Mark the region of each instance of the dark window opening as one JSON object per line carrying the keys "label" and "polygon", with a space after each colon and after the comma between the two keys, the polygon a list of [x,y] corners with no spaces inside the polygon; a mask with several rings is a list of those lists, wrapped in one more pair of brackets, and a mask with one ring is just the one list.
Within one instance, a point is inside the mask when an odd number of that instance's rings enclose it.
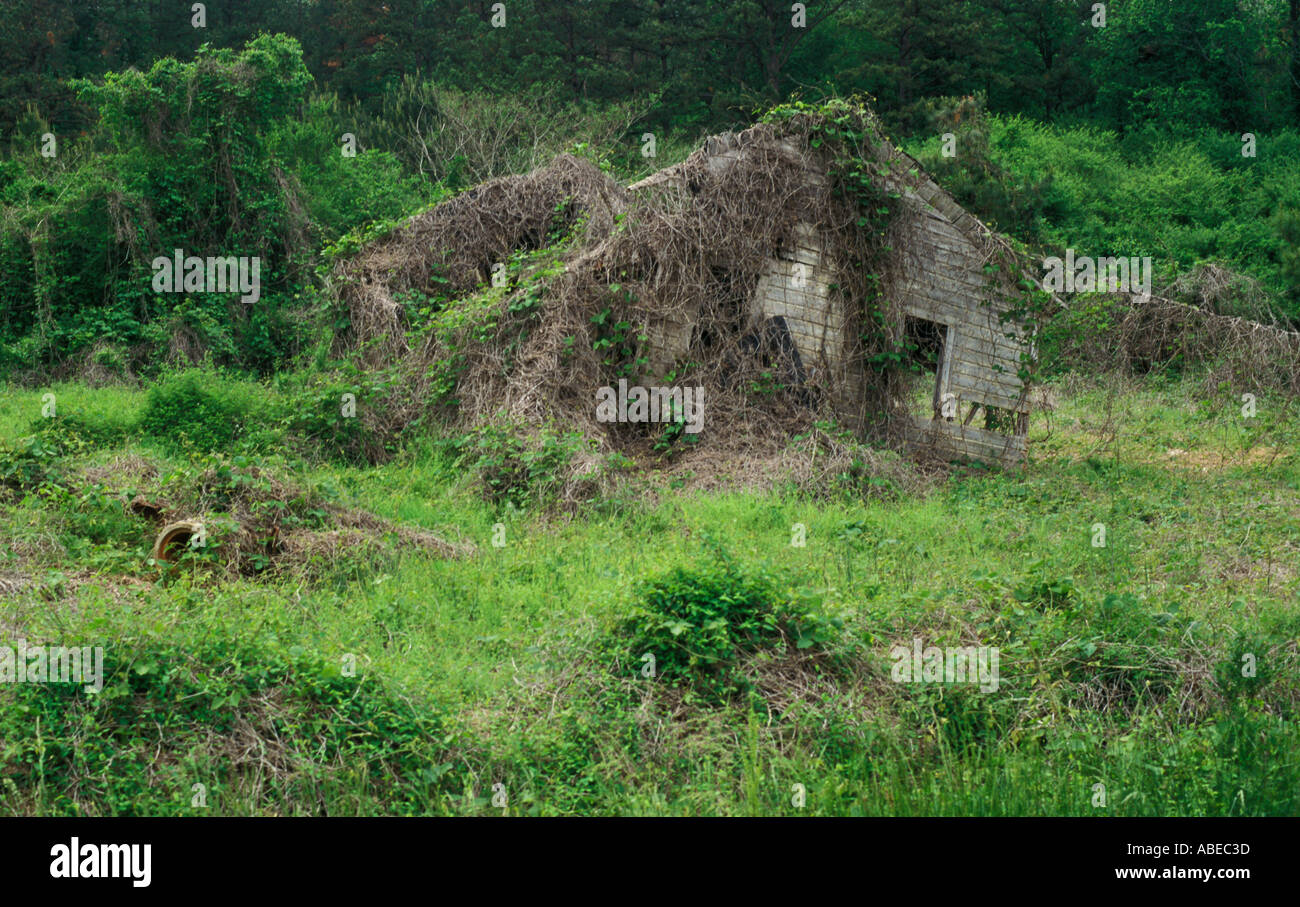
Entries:
{"label": "dark window opening", "polygon": [[913,374],[910,398],[920,405],[925,396],[929,396],[934,418],[953,419],[956,414],[956,400],[951,401],[948,412],[944,412],[943,392],[946,385],[945,358],[949,332],[946,325],[929,320],[906,315],[902,342],[905,367]]}

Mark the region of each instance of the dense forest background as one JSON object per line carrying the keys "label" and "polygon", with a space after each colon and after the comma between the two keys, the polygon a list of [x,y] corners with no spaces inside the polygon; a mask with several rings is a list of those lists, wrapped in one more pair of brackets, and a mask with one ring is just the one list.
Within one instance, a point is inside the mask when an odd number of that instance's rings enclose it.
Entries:
{"label": "dense forest background", "polygon": [[36,0],[7,4],[0,32],[1,126],[8,135],[32,102],[60,132],[92,128],[95,113],[78,101],[67,80],[148,66],[160,58],[191,59],[201,44],[237,48],[261,32],[289,34],[301,42],[305,66],[322,89],[379,107],[403,78],[417,73],[443,86],[511,91],[547,85],[566,98],[599,101],[654,97],[644,122],[662,128],[716,129],[738,123],[737,110],[780,99],[793,90],[870,92],[896,123],[907,123],[929,97],[985,92],[991,110],[1054,122],[1091,124],[1126,132],[1158,125],[1265,132],[1293,123],[1300,108],[1300,4],[1293,0],[1121,0],[1107,4],[1103,27],[1091,0],[834,0],[806,4],[806,28],[792,27],[792,4],[775,0],[587,0],[571,3],[513,0],[505,6],[505,26],[492,27],[494,3],[459,0],[253,0],[206,4],[206,27],[195,28],[189,3],[117,0],[74,4]]}
{"label": "dense forest background", "polygon": [[[302,311],[314,303],[322,260],[370,222],[389,222],[485,178],[528,169],[562,150],[584,154],[625,179],[673,162],[711,132],[742,127],[782,98],[866,94],[891,130],[965,205],[1036,252],[1076,247],[1094,254],[1151,255],[1162,291],[1238,313],[1300,319],[1300,0],[943,0],[830,0],[799,5],[771,0],[591,0],[577,3],[396,0],[249,0],[205,5],[117,0],[77,3],[6,2],[0,18],[0,270],[0,374],[78,370],[92,357],[101,369],[136,373],[162,361],[203,360],[264,373],[275,370],[304,348]],[[261,255],[263,290],[259,305],[241,308],[232,297],[164,297],[151,292],[149,261],[175,247],[195,254]],[[957,157],[940,155],[940,135],[958,136]],[[656,136],[656,157],[643,156],[645,134]],[[357,156],[344,153],[345,136],[355,137]]]}

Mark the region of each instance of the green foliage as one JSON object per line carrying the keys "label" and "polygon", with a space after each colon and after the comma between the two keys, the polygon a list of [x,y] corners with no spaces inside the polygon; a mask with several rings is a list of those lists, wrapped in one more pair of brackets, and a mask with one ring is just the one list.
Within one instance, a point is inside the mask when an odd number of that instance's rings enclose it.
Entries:
{"label": "green foliage", "polygon": [[232,451],[255,435],[254,427],[260,425],[263,406],[251,389],[232,382],[225,382],[215,389],[208,374],[196,369],[166,377],[150,389],[139,424],[145,434],[172,450],[181,451],[192,448],[202,452]]}
{"label": "green foliage", "polygon": [[973,151],[959,139],[957,159],[943,160],[938,135],[912,150],[932,166],[931,174],[978,215],[992,221],[1043,254],[1061,255],[1069,247],[1081,255],[1151,256],[1156,284],[1167,283],[1203,262],[1217,262],[1260,281],[1280,313],[1297,319],[1294,256],[1297,235],[1287,211],[1300,196],[1300,171],[1291,163],[1300,158],[1300,134],[1292,129],[1257,136],[1258,158],[1243,158],[1241,136],[1203,129],[1178,133],[1158,131],[1126,136],[1087,126],[1065,127],[995,116],[988,119],[987,163],[977,145]]}
{"label": "green foliage", "polygon": [[[807,815],[1285,815],[1300,809],[1295,710],[1298,622],[1287,555],[1296,472],[1288,464],[1182,471],[1163,452],[1225,443],[1198,380],[1144,385],[1127,397],[1134,455],[1089,466],[1092,436],[1077,437],[1107,392],[1058,393],[1055,434],[1021,473],[960,472],[927,494],[815,498],[790,492],[648,493],[634,485],[571,521],[485,502],[450,450],[416,444],[380,469],[214,453],[170,461],[145,445],[114,452],[79,442],[71,430],[59,450],[19,454],[55,477],[0,489],[0,573],[7,612],[26,640],[105,642],[112,700],[64,684],[4,686],[0,693],[0,808],[19,814],[192,814],[193,783],[208,785],[208,814],[791,814],[790,779],[808,785]],[[480,546],[475,557],[323,547],[312,583],[249,557],[243,576],[228,577],[216,567],[251,529],[259,556],[269,529],[315,531],[333,526],[341,489],[370,512]],[[927,645],[990,645],[1001,649],[1000,686],[891,683],[888,652],[920,635]],[[122,509],[136,491],[206,517],[210,547],[162,574],[146,560],[156,525]],[[89,424],[127,424],[149,392],[55,386],[62,410]],[[9,472],[43,392],[16,388],[0,398],[0,433]],[[1260,421],[1276,411],[1277,445],[1296,446],[1285,407],[1261,397]],[[310,398],[312,382],[277,384],[268,399],[280,419],[282,401]],[[1096,519],[1108,524],[1107,548],[1091,548],[1086,528]],[[507,784],[509,808],[493,807],[489,779]],[[744,559],[707,554],[706,532]],[[488,547],[496,521],[510,526],[505,548]],[[342,676],[340,652],[357,654],[357,678]],[[1091,784],[1105,781],[1110,804],[1093,808]],[[412,739],[411,714],[437,723]],[[646,652],[656,656],[656,679],[641,676]],[[806,545],[791,545],[793,524],[807,525]],[[1255,677],[1242,674],[1245,654],[1255,655]],[[223,395],[226,378],[209,377],[208,389]]]}
{"label": "green foliage", "polygon": [[576,454],[587,444],[579,433],[571,432],[559,434],[549,430],[529,434],[517,426],[482,426],[475,433],[452,441],[457,466],[469,469],[474,476],[484,497],[496,507],[509,506],[522,509],[551,500],[565,483],[566,469]]}
{"label": "green foliage", "polygon": [[[0,713],[0,735],[7,796],[36,797],[46,815],[191,815],[202,811],[192,805],[194,783],[205,785],[207,810],[292,813],[347,784],[361,797],[355,806],[390,814],[412,814],[435,809],[453,764],[443,758],[444,735],[438,715],[390,692],[376,679],[343,674],[340,660],[327,661],[317,653],[268,639],[256,643],[197,641],[86,641],[83,645],[103,645],[103,689],[95,694],[77,683],[18,684],[12,700]],[[271,762],[236,759],[237,740],[250,731],[274,736],[279,741]],[[76,789],[85,792],[74,799],[64,792]]]}
{"label": "green foliage", "polygon": [[651,448],[656,452],[671,457],[678,453],[683,449],[697,443],[700,436],[698,432],[693,433],[687,431],[688,425],[685,413],[679,410],[675,400],[669,400],[670,411],[664,429]]}
{"label": "green foliage", "polygon": [[[101,83],[75,81],[80,98],[97,113],[93,134],[81,143],[63,137],[57,165],[27,155],[0,168],[0,195],[7,212],[0,234],[0,263],[13,278],[0,288],[0,369],[7,371],[58,364],[91,348],[132,350],[117,366],[153,369],[166,351],[176,358],[268,372],[284,364],[304,341],[303,298],[310,295],[312,250],[320,238],[332,239],[367,218],[396,216],[436,194],[401,172],[393,155],[371,150],[345,159],[339,149],[341,118],[327,100],[305,103],[311,82],[297,41],[282,35],[253,38],[241,51],[200,47],[191,63],[165,58],[143,71],[110,72]],[[153,291],[154,258],[170,258],[176,248],[188,255],[259,258],[261,298],[247,306],[231,293],[164,294]]]}
{"label": "green foliage", "polygon": [[[306,459],[359,465],[386,460],[400,449],[402,438],[387,431],[385,413],[393,402],[394,390],[401,378],[383,370],[366,370],[350,362],[329,363],[329,370],[296,372],[279,376],[274,383],[276,395],[270,403],[276,417],[267,427],[269,436],[280,430],[298,453]],[[418,417],[406,427],[406,433],[414,434],[423,427],[424,421]]]}
{"label": "green foliage", "polygon": [[1264,689],[1277,675],[1278,653],[1280,640],[1273,642],[1257,631],[1239,634],[1227,651],[1225,658],[1214,667],[1215,682],[1227,697],[1235,701],[1240,698],[1254,696]]}
{"label": "green foliage", "polygon": [[1286,296],[1293,312],[1300,312],[1300,207],[1280,208],[1274,216],[1273,222],[1280,245],[1278,257],[1279,272],[1284,281]]}
{"label": "green foliage", "polygon": [[80,451],[91,448],[113,448],[119,446],[131,433],[133,426],[123,421],[91,412],[74,410],[67,412],[59,412],[56,416],[34,420],[29,426],[29,430],[56,449]]}
{"label": "green foliage", "polygon": [[[927,134],[941,136],[938,149],[929,143],[918,159],[932,176],[937,180],[967,209],[975,212],[994,229],[1023,238],[1036,235],[1042,219],[1052,216],[1047,201],[1052,179],[1051,171],[1027,179],[1011,171],[996,159],[990,146],[991,130],[984,93],[978,93],[974,96],[930,99],[922,106],[928,121]],[[954,156],[948,157],[942,153],[946,135],[952,135]]]}
{"label": "green foliage", "polygon": [[1059,608],[1067,606],[1075,595],[1074,580],[1070,577],[1044,577],[1039,566],[1037,575],[1031,575],[1026,583],[1015,590],[1014,595],[1015,600],[1032,606],[1050,608]]}
{"label": "green foliage", "polygon": [[639,665],[646,652],[654,657],[656,669],[668,682],[693,688],[709,699],[731,696],[751,686],[740,669],[742,657],[764,650],[823,648],[835,640],[842,625],[838,619],[829,618],[781,590],[776,578],[760,570],[744,570],[716,543],[711,546],[712,560],[698,567],[675,569],[640,586],[635,613],[616,629],[617,646],[625,664]]}
{"label": "green foliage", "polygon": [[1253,55],[1277,61],[1283,51],[1278,8],[1269,12],[1264,6],[1229,0],[1198,0],[1173,17],[1163,0],[1126,0],[1097,32],[1094,71],[1097,108],[1119,128],[1155,121],[1206,125],[1232,132],[1252,131],[1273,119]]}
{"label": "green foliage", "polygon": [[633,323],[620,317],[635,300],[630,291],[616,283],[609,285],[610,304],[591,317],[592,331],[592,348],[601,358],[601,362],[614,378],[631,378],[642,374],[648,362],[645,352],[646,336],[637,330]]}
{"label": "green foliage", "polygon": [[32,436],[21,440],[12,445],[0,445],[0,485],[19,491],[34,490],[46,485],[57,485],[62,475],[62,449],[57,443],[38,436]]}
{"label": "green foliage", "polygon": [[[334,94],[312,94],[302,106],[300,116],[286,118],[274,127],[268,141],[272,154],[296,177],[316,241],[327,245],[362,225],[403,221],[414,211],[440,199],[445,193],[441,185],[413,175],[394,152],[367,146],[356,135],[358,128],[355,119]],[[343,136],[351,133],[358,142],[355,156],[344,156]]]}

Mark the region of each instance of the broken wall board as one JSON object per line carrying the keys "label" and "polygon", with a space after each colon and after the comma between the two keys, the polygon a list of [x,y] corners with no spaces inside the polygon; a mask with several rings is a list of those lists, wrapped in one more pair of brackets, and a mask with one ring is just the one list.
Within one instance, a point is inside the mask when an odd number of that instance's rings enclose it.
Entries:
{"label": "broken wall board", "polygon": [[942,457],[954,459],[972,459],[1005,465],[1012,465],[1022,459],[1025,453],[1025,439],[1023,435],[1007,435],[971,426],[964,426],[954,421],[909,419],[905,427],[908,442],[914,446],[929,448]]}

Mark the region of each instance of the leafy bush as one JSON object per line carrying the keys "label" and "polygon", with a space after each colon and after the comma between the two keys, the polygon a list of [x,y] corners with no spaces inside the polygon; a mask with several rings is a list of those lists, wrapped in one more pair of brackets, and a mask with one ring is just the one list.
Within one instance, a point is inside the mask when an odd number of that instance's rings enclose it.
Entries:
{"label": "leafy bush", "polygon": [[[352,808],[407,815],[436,808],[442,777],[452,766],[441,759],[441,718],[363,674],[347,677],[337,663],[273,640],[266,643],[152,641],[142,645],[104,644],[103,689],[96,695],[77,683],[18,684],[13,706],[0,711],[0,771],[9,798],[47,815],[192,814],[193,784],[204,784],[210,807],[228,813],[300,812],[306,804],[324,803],[326,792],[348,784],[360,798]],[[248,760],[238,755],[253,742],[268,758]],[[81,790],[75,800],[61,793]],[[39,722],[41,736],[30,733]]]}
{"label": "leafy bush", "polygon": [[317,235],[328,243],[361,223],[402,217],[433,200],[442,188],[436,183],[410,175],[393,153],[365,146],[367,136],[360,134],[355,156],[344,155],[340,136],[359,133],[355,110],[345,109],[334,94],[314,94],[303,104],[301,117],[286,119],[277,124],[269,140],[273,151],[295,175],[303,191],[303,199]]}
{"label": "leafy bush", "polygon": [[69,551],[85,558],[86,562],[93,563],[97,560],[95,554],[81,551],[86,540],[100,546],[124,543],[147,548],[152,539],[152,527],[132,515],[124,506],[123,497],[99,483],[73,489],[62,486],[48,486],[44,491],[45,504],[62,511],[62,521],[67,532],[62,541]]}
{"label": "leafy bush", "polygon": [[[52,367],[99,346],[128,349],[145,361],[167,355],[197,363],[207,355],[220,364],[269,371],[283,364],[300,342],[303,320],[297,313],[314,240],[312,214],[333,234],[360,212],[362,198],[393,214],[415,195],[412,181],[399,182],[398,164],[387,154],[348,159],[322,154],[303,176],[320,195],[307,211],[302,185],[279,155],[282,151],[301,162],[313,157],[302,145],[326,142],[333,122],[317,108],[305,139],[281,124],[297,120],[311,80],[297,41],[284,35],[261,35],[238,51],[201,46],[192,61],[163,58],[146,69],[107,74],[102,85],[76,79],[71,85],[97,117],[90,137],[61,144],[57,168],[42,158],[11,162],[0,174],[0,200],[9,214],[0,230],[0,266],[9,278],[0,289],[0,369],[17,371]],[[178,248],[193,255],[249,256],[261,259],[261,297],[255,305],[241,305],[231,293],[159,294],[152,290],[153,260]],[[98,367],[120,372],[112,358]]]}
{"label": "leafy bush", "polygon": [[988,116],[986,137],[980,119],[950,129],[958,134],[958,157],[943,159],[938,135],[909,146],[934,177],[981,218],[993,221],[1016,238],[1052,255],[1073,247],[1081,255],[1151,256],[1157,290],[1203,262],[1216,262],[1258,281],[1276,301],[1279,314],[1300,318],[1297,305],[1300,270],[1291,251],[1300,232],[1288,210],[1300,196],[1300,173],[1293,163],[1300,154],[1300,133],[1293,129],[1258,136],[1258,158],[1243,158],[1240,134],[1207,129],[1176,134],[1162,129],[1124,135],[1091,126],[1064,127],[1019,117]]}
{"label": "leafy bush", "polygon": [[1240,697],[1254,695],[1270,683],[1276,675],[1276,659],[1268,656],[1274,647],[1258,633],[1239,634],[1227,653],[1227,657],[1216,665],[1214,671],[1216,684],[1225,697],[1234,700]]}
{"label": "leafy bush", "polygon": [[546,431],[530,437],[515,427],[485,426],[468,436],[452,442],[458,454],[457,464],[469,467],[479,480],[484,496],[495,505],[510,505],[521,508],[531,503],[540,503],[553,496],[564,480],[563,471],[584,443],[581,434],[574,432],[562,434]]}
{"label": "leafy bush", "polygon": [[144,432],[175,451],[191,447],[204,451],[231,450],[248,433],[249,427],[256,424],[262,406],[246,389],[234,383],[221,383],[222,393],[212,391],[213,377],[196,370],[190,370],[164,379],[150,389],[140,422]]}
{"label": "leafy bush", "polygon": [[1105,595],[1090,622],[1090,631],[1071,649],[1066,651],[1066,673],[1069,678],[1083,684],[1106,690],[1120,702],[1133,702],[1148,696],[1162,697],[1177,687],[1188,653],[1179,647],[1186,622],[1178,617],[1179,606],[1175,604],[1165,611],[1156,611],[1131,592]]}
{"label": "leafy bush", "polygon": [[369,462],[380,439],[369,437],[363,412],[377,404],[378,393],[385,388],[381,378],[350,367],[344,375],[307,373],[284,376],[279,386],[287,394],[282,406],[287,429],[305,455],[352,464]]}
{"label": "leafy bush", "polygon": [[22,491],[35,489],[46,483],[57,483],[62,476],[61,449],[51,441],[37,437],[28,437],[12,445],[0,445],[0,485]]}
{"label": "leafy bush", "polygon": [[52,446],[64,450],[72,448],[110,448],[121,444],[129,434],[131,426],[127,424],[80,411],[73,411],[48,418],[41,418],[33,421],[28,428],[32,433],[49,442]]}
{"label": "leafy bush", "polygon": [[935,98],[921,104],[929,121],[927,134],[955,136],[957,154],[948,158],[938,149],[920,154],[919,160],[963,206],[976,212],[994,228],[1021,237],[1032,236],[1038,228],[1040,220],[1055,213],[1047,205],[1053,175],[1049,172],[1029,178],[1011,171],[996,159],[990,148],[990,125],[984,93],[958,98]]}
{"label": "leafy bush", "polygon": [[635,614],[619,626],[616,636],[622,640],[620,649],[630,662],[639,663],[647,652],[655,658],[656,671],[675,683],[685,683],[704,692],[709,698],[724,697],[750,686],[738,669],[741,657],[762,650],[804,649],[823,646],[837,638],[842,625],[838,619],[825,616],[780,591],[777,580],[762,571],[744,571],[718,546],[713,546],[713,561],[693,569],[678,567],[641,585]]}

